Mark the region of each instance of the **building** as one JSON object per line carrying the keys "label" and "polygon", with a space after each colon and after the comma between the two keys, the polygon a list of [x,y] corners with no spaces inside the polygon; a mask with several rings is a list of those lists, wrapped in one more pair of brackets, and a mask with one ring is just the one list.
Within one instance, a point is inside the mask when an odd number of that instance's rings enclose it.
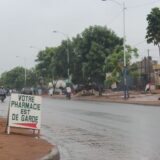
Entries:
{"label": "building", "polygon": [[153,66],[154,73],[155,83],[156,88],[160,88],[160,64],[157,64]]}
{"label": "building", "polygon": [[151,59],[153,58],[150,56],[146,57],[143,57],[145,58],[141,60],[143,61],[137,62],[137,63],[139,75],[140,75],[141,79],[144,79],[142,80],[146,83],[150,81],[150,82],[155,83],[154,68],[153,66],[157,65],[157,61]]}

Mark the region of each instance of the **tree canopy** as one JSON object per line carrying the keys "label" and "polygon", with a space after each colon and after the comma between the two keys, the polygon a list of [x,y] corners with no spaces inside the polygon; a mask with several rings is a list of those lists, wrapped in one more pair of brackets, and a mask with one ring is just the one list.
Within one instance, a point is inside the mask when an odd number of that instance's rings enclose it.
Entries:
{"label": "tree canopy", "polygon": [[[90,83],[103,84],[106,78],[106,73],[111,73],[114,80],[118,79],[117,75],[122,75],[123,69],[123,39],[119,37],[111,30],[104,26],[91,26],[85,29],[82,33],[78,34],[71,39],[63,40],[59,46],[55,47],[47,47],[39,52],[36,59],[36,64],[35,69],[27,70],[28,73],[27,78],[27,86],[35,85],[35,83],[46,84],[54,80],[63,79],[70,79],[75,84],[85,84]],[[20,67],[16,67],[10,71],[2,74],[1,79],[1,83],[9,87],[21,88],[24,84],[24,68]],[[137,50],[126,44],[126,55],[127,65],[130,66],[130,61],[133,55],[137,57]],[[67,76],[69,72],[70,77]]]}
{"label": "tree canopy", "polygon": [[159,57],[160,55],[160,9],[157,7],[156,7],[152,9],[151,13],[147,15],[147,18],[148,24],[146,38],[147,39],[147,43],[153,43],[153,44],[158,46],[159,50]]}
{"label": "tree canopy", "polygon": [[[23,89],[21,88],[26,87],[25,84],[25,69],[22,67],[16,67],[11,70],[3,73],[2,74],[0,80],[0,84],[8,88]],[[26,73],[27,77],[26,78],[26,82],[27,86],[35,86],[37,82],[36,72],[35,69],[33,69],[27,70],[26,68]]]}
{"label": "tree canopy", "polygon": [[[106,27],[98,26],[92,26],[85,29],[82,33],[77,35],[77,36],[72,38],[71,40],[69,39],[62,41],[61,45],[57,47],[53,48],[47,48],[39,53],[36,60],[37,63],[36,68],[38,73],[47,80],[56,79],[61,79],[59,78],[65,79],[69,78],[68,75],[68,67],[72,78],[72,82],[77,84],[78,83],[86,83],[89,81],[101,84],[104,82],[105,78],[106,72],[121,72],[123,67],[123,39],[118,37],[115,33]],[[127,63],[129,66],[131,57],[132,57],[132,53],[137,53],[137,50],[130,47],[131,46],[126,46]],[[68,61],[68,55],[69,57],[69,64]]]}

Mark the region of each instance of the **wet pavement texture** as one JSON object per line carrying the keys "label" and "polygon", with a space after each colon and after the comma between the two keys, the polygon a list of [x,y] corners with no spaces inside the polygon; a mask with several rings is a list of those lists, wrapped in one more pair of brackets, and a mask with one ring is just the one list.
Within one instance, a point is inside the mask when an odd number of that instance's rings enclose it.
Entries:
{"label": "wet pavement texture", "polygon": [[[160,160],[160,116],[160,108],[151,106],[143,106],[124,104],[119,104],[99,102],[79,101],[65,100],[61,100],[49,98],[43,98],[42,121],[42,131],[41,133],[43,138],[47,139],[50,143],[57,144],[60,151],[61,156],[61,160],[91,160],[95,159],[100,160]],[[0,115],[7,116],[7,102],[3,103],[0,103]]]}

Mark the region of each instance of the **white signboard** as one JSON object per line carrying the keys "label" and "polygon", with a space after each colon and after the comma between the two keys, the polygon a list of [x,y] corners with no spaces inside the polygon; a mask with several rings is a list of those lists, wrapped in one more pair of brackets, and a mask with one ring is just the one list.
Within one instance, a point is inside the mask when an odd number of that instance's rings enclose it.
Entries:
{"label": "white signboard", "polygon": [[27,128],[40,130],[41,124],[41,98],[40,96],[36,96],[20,94],[11,94],[10,106],[9,111],[9,122],[8,127],[14,127]]}

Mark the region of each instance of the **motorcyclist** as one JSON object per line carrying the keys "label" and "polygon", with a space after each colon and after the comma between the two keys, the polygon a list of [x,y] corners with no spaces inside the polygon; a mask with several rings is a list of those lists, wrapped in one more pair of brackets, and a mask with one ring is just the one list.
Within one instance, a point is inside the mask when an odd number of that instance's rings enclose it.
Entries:
{"label": "motorcyclist", "polygon": [[71,88],[72,87],[68,86],[66,88],[66,96],[69,100],[71,97]]}
{"label": "motorcyclist", "polygon": [[3,102],[6,97],[6,92],[3,86],[1,87],[0,88],[0,98],[2,102]]}

